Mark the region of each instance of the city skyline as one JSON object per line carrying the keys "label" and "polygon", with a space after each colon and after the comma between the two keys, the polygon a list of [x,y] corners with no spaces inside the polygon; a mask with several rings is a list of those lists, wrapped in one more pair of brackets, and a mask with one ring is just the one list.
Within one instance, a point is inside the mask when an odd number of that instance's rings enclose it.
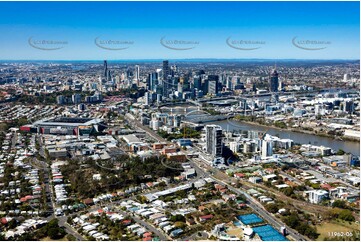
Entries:
{"label": "city skyline", "polygon": [[360,107],[360,2],[322,1],[190,1],[126,2],[104,1],[4,2],[0,2],[0,241],[317,241],[360,241]]}
{"label": "city skyline", "polygon": [[45,239],[77,241],[215,241],[304,241],[309,240],[328,241],[339,237],[332,226],[337,224],[348,241],[359,241],[359,212],[356,208],[360,198],[360,61],[279,61],[174,61],[167,59],[155,62],[110,61],[106,59],[94,62],[57,61],[14,61],[0,62],[0,210],[3,225],[0,234],[0,240],[41,241]]}
{"label": "city skyline", "polygon": [[[84,60],[158,60],[225,59],[253,59],[258,60],[269,59],[322,60],[345,59],[359,60],[359,2],[210,2],[206,4],[201,2],[83,2],[11,3],[1,2],[0,31],[5,34],[0,37],[0,50],[2,54],[1,60],[65,60],[69,61]],[[61,43],[45,45],[43,41],[52,41]],[[178,14],[174,14],[172,9],[176,9]]]}

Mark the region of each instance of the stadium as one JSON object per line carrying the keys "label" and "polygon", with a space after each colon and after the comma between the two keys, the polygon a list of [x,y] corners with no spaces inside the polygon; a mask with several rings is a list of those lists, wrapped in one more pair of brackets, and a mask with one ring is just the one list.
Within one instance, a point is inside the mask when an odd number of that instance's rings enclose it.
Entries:
{"label": "stadium", "polygon": [[90,135],[96,133],[102,132],[107,126],[105,124],[102,119],[81,118],[56,117],[58,118],[53,118],[45,120],[41,120],[37,121],[30,125],[25,125],[19,128],[21,131],[45,134],[68,135]]}

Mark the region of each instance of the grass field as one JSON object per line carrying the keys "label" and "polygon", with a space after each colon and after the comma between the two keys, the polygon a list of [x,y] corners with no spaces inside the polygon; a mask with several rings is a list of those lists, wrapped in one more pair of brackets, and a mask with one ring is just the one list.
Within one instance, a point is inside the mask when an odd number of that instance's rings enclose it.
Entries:
{"label": "grass field", "polygon": [[243,230],[240,228],[230,228],[227,230],[227,234],[236,236],[240,238],[244,237],[243,236]]}
{"label": "grass field", "polygon": [[[344,233],[348,232],[352,232],[356,231],[360,234],[360,224],[354,222],[350,224],[350,223],[342,221],[334,221],[330,222],[326,222],[321,225],[317,225],[317,232],[320,234],[317,240],[324,240],[325,237],[337,239],[334,237],[332,237],[332,232],[344,232]],[[346,240],[348,240],[352,239],[351,237],[348,239],[346,237],[348,236],[344,235],[345,239]]]}

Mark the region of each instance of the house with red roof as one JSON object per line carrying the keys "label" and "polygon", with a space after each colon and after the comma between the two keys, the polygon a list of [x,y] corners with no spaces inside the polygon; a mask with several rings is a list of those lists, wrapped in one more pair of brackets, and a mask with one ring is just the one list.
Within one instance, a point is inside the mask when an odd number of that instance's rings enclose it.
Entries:
{"label": "house with red roof", "polygon": [[122,223],[123,225],[127,225],[126,226],[131,224],[131,220],[123,220]]}
{"label": "house with red roof", "polygon": [[84,199],[83,202],[85,205],[90,206],[88,205],[93,205],[94,204],[94,200],[91,198],[86,198],[88,199]]}
{"label": "house with red roof", "polygon": [[245,178],[245,174],[241,173],[235,173],[234,176],[234,178],[241,179]]}
{"label": "house with red roof", "polygon": [[199,217],[199,221],[202,222],[204,222],[209,220],[213,218],[214,216],[211,214],[207,214],[209,215],[204,215]]}
{"label": "house with red roof", "polygon": [[321,184],[320,187],[321,188],[325,190],[329,190],[328,191],[334,188],[329,184],[325,183],[326,184]]}
{"label": "house with red roof", "polygon": [[143,235],[144,238],[149,237],[153,236],[152,235],[152,233],[150,232],[145,232]]}
{"label": "house with red roof", "polygon": [[1,223],[4,225],[8,223],[8,221],[6,217],[2,217],[4,218],[1,218]]}

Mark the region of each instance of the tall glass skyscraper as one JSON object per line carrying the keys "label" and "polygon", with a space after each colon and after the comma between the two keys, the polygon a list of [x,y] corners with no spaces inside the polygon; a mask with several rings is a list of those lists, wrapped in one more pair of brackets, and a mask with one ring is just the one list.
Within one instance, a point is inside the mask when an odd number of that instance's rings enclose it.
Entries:
{"label": "tall glass skyscraper", "polygon": [[274,69],[271,74],[270,76],[269,85],[269,91],[272,92],[278,92],[279,83],[278,78],[278,74],[276,70],[277,69]]}
{"label": "tall glass skyscraper", "polygon": [[169,62],[168,60],[164,60],[163,63],[163,80],[167,80],[169,73]]}
{"label": "tall glass skyscraper", "polygon": [[206,125],[206,152],[214,157],[221,157],[222,155],[222,150],[223,146],[222,139],[222,129],[220,126],[216,125]]}
{"label": "tall glass skyscraper", "polygon": [[104,78],[107,78],[108,73],[107,62],[108,61],[104,60]]}

